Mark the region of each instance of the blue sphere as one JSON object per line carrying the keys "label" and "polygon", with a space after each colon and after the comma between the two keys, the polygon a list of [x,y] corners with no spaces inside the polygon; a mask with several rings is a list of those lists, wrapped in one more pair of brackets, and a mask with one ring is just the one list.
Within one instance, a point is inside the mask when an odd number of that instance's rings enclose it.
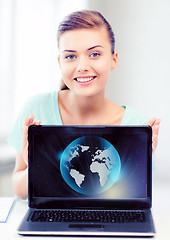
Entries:
{"label": "blue sphere", "polygon": [[107,190],[114,184],[118,181],[120,173],[121,168],[121,164],[120,157],[117,151],[113,145],[108,141],[101,137],[95,136],[84,136],[80,137],[73,141],[66,147],[61,156],[60,164],[60,168],[61,174],[66,183],[74,190],[79,193],[86,195],[94,196],[103,192]]}

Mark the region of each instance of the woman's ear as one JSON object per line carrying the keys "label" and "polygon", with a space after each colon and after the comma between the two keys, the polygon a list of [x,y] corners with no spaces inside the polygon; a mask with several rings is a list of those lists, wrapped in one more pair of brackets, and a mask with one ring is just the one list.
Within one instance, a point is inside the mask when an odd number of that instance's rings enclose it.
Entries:
{"label": "woman's ear", "polygon": [[58,57],[58,63],[60,68],[61,68],[60,55]]}
{"label": "woman's ear", "polygon": [[113,56],[112,54],[112,59],[111,70],[113,70],[117,67],[118,63],[118,53],[116,52],[114,52]]}

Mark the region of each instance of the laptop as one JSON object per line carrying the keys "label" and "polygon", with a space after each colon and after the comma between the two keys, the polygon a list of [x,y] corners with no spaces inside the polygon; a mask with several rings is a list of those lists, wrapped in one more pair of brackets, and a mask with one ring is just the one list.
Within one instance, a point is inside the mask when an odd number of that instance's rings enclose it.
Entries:
{"label": "laptop", "polygon": [[20,225],[17,232],[22,235],[45,235],[68,236],[146,236],[151,237],[155,235],[155,230],[151,212],[152,192],[152,129],[148,126],[53,126],[42,125],[38,126],[30,126],[28,132],[29,149],[28,150],[28,203],[29,209]]}

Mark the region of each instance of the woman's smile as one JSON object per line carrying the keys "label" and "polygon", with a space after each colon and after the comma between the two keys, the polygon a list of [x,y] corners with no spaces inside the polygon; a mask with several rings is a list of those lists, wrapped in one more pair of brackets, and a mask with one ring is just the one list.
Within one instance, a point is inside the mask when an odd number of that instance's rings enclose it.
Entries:
{"label": "woman's smile", "polygon": [[91,83],[96,77],[97,76],[85,76],[81,77],[77,77],[73,79],[75,80],[82,85],[86,85]]}

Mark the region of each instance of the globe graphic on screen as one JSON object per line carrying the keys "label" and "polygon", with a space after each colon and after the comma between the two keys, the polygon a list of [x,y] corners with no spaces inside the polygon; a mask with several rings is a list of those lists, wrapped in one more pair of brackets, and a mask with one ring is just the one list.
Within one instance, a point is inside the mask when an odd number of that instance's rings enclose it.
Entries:
{"label": "globe graphic on screen", "polygon": [[118,181],[120,175],[121,165],[120,157],[117,151],[113,145],[108,141],[101,137],[95,136],[84,136],[78,138],[70,143],[65,149],[61,155],[60,164],[60,168],[61,174],[66,183],[75,191],[82,194],[87,195],[94,195],[99,194],[109,189],[114,184]]}

